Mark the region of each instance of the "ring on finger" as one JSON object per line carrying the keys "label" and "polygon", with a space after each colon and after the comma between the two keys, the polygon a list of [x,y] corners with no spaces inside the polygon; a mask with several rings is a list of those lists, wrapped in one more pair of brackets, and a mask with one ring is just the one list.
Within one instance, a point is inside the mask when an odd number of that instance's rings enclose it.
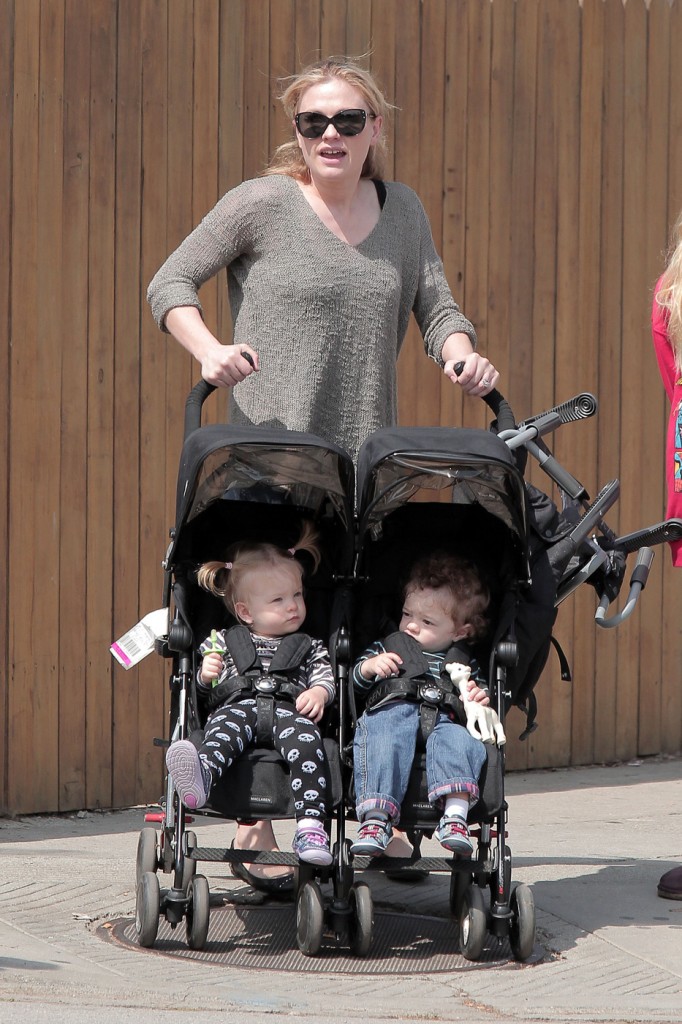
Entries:
{"label": "ring on finger", "polygon": [[483,387],[488,388],[491,386],[491,382],[487,378],[483,377],[480,382]]}

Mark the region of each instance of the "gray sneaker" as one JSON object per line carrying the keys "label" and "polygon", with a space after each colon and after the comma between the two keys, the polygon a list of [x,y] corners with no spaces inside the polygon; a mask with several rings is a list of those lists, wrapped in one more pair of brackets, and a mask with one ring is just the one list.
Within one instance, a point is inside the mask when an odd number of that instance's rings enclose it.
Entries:
{"label": "gray sneaker", "polygon": [[368,818],[363,821],[359,828],[357,837],[350,849],[352,854],[357,855],[379,856],[384,853],[392,837],[392,825],[388,820]]}

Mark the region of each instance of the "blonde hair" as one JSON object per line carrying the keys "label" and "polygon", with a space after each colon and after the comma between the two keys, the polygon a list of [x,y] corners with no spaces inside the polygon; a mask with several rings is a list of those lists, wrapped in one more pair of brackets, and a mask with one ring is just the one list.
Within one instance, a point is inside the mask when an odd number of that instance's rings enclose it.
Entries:
{"label": "blonde hair", "polygon": [[[309,66],[298,74],[281,80],[279,86],[285,86],[278,97],[289,120],[293,120],[303,93],[312,86],[337,78],[342,80],[362,94],[371,115],[382,117],[385,126],[391,107],[370,72],[361,67],[354,59],[330,56]],[[277,148],[263,174],[285,174],[305,182],[310,181],[310,173],[295,137]],[[382,130],[374,145],[370,147],[360,177],[383,179],[386,171],[386,151],[385,134]]]}
{"label": "blonde hair", "polygon": [[229,611],[236,616],[235,605],[241,598],[244,580],[247,574],[256,571],[272,571],[279,568],[296,569],[303,578],[303,566],[296,559],[297,552],[306,552],[313,558],[313,572],[318,568],[320,561],[317,531],[311,522],[305,522],[298,540],[292,548],[286,549],[264,542],[240,542],[232,546],[228,551],[226,561],[210,561],[203,564],[197,572],[197,582],[205,590],[223,599]]}
{"label": "blonde hair", "polygon": [[681,211],[673,228],[673,235],[667,265],[661,279],[660,286],[655,297],[659,306],[667,311],[668,327],[668,334],[672,347],[677,371],[682,373],[682,213]]}

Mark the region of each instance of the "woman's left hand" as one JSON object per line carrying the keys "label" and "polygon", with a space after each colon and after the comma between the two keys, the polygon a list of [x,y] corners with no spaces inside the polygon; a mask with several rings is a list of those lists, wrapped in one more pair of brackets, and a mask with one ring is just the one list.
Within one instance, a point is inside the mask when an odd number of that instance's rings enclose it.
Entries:
{"label": "woman's left hand", "polygon": [[[487,395],[495,388],[500,376],[492,363],[484,356],[474,351],[469,354],[464,360],[454,358],[448,359],[444,365],[444,373],[451,381],[460,385],[465,393],[480,397]],[[458,376],[454,368],[456,363],[465,363],[461,372]]]}

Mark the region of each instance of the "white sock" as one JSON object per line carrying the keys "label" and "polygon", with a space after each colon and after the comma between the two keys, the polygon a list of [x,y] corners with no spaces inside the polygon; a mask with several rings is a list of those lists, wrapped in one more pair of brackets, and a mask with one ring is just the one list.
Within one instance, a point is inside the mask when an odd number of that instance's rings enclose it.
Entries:
{"label": "white sock", "polygon": [[310,817],[305,817],[297,821],[297,829],[300,831],[325,830],[322,822],[317,819]]}
{"label": "white sock", "polygon": [[444,817],[458,817],[465,821],[467,821],[469,805],[469,797],[457,794],[453,794],[445,798]]}

